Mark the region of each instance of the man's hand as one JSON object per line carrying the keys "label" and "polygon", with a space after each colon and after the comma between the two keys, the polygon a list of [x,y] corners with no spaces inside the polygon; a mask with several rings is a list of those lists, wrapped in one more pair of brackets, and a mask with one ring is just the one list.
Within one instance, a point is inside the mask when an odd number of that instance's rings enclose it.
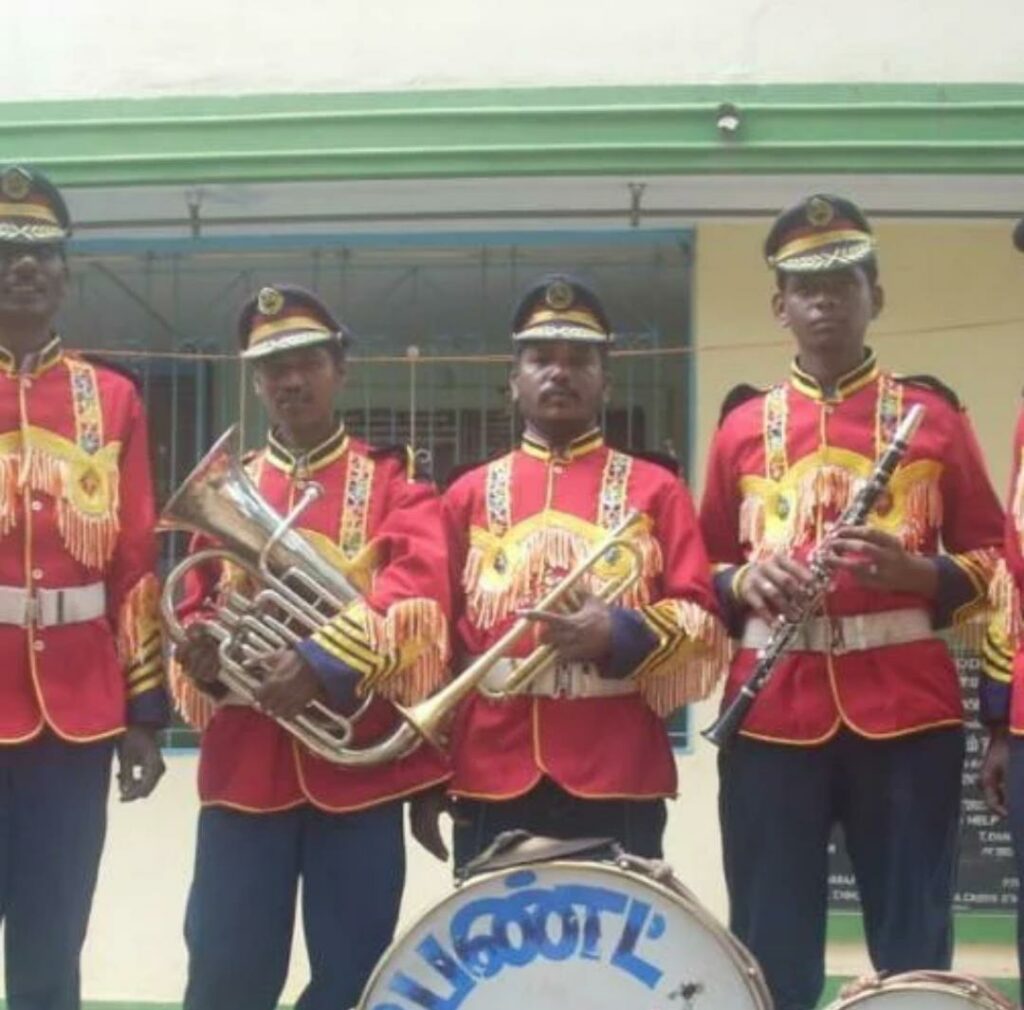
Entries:
{"label": "man's hand", "polygon": [[175,657],[187,675],[192,679],[202,684],[216,683],[220,666],[219,643],[200,621],[189,626],[185,630],[186,638],[185,642],[175,647]]}
{"label": "man's hand", "polygon": [[931,599],[938,589],[938,569],[928,558],[908,552],[898,538],[874,527],[858,526],[842,528],[835,532],[826,561],[832,568],[850,571],[863,588],[889,592],[910,593]]}
{"label": "man's hand", "polygon": [[438,787],[416,794],[411,798],[409,809],[410,828],[413,836],[420,845],[442,862],[447,862],[449,853],[440,831],[440,815],[448,810],[447,798],[443,787]]}
{"label": "man's hand", "polygon": [[738,593],[743,602],[762,619],[770,622],[780,615],[794,616],[813,580],[811,572],[805,565],[790,557],[782,555],[776,555],[751,565],[741,577]]}
{"label": "man's hand", "polygon": [[530,610],[523,611],[521,615],[539,623],[540,627],[539,638],[540,643],[553,645],[563,660],[598,661],[607,656],[612,646],[612,620],[610,607],[592,594],[579,594],[579,607],[567,613]]}
{"label": "man's hand", "polygon": [[1009,756],[1008,732],[1005,726],[990,727],[988,745],[981,769],[981,782],[986,803],[992,811],[1004,818],[1007,814],[1006,784]]}
{"label": "man's hand", "polygon": [[152,792],[166,769],[156,737],[156,730],[146,726],[129,726],[117,743],[119,768],[117,776],[121,801],[127,802],[146,797]]}
{"label": "man's hand", "polygon": [[254,695],[259,708],[269,716],[280,719],[291,719],[298,715],[313,699],[324,699],[323,686],[312,668],[298,652],[288,648],[272,654],[262,665],[267,674]]}

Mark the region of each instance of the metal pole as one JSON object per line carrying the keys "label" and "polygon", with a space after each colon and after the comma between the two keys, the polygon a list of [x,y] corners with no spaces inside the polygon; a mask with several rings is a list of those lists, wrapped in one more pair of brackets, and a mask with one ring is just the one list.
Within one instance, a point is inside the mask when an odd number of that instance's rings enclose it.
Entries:
{"label": "metal pole", "polygon": [[369,365],[364,365],[360,371],[363,394],[363,414],[364,422],[363,436],[368,442],[372,442],[371,421],[371,395],[369,381]]}
{"label": "metal pole", "polygon": [[406,349],[406,356],[409,363],[409,412],[410,416],[409,429],[409,440],[411,448],[415,451],[417,439],[416,411],[417,407],[417,371],[416,367],[420,352],[417,345],[409,345]]}
{"label": "metal pole", "polygon": [[634,413],[635,391],[635,360],[632,356],[627,359],[626,407],[627,411],[626,422],[627,445],[630,450],[636,448],[634,441]]}
{"label": "metal pole", "polygon": [[[247,372],[245,360],[239,356],[238,361],[238,389],[240,440],[243,449],[247,445],[248,433],[247,427],[248,421],[247,398],[248,391]],[[245,291],[251,291],[253,286],[252,272],[248,269],[245,273]]]}

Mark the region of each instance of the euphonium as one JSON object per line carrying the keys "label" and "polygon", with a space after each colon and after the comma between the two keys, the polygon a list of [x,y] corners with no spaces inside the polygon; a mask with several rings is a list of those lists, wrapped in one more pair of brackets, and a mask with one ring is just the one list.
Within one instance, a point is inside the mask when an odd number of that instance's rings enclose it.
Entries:
{"label": "euphonium", "polygon": [[[262,497],[239,461],[237,426],[232,426],[215,444],[166,505],[159,524],[166,529],[183,528],[213,540],[214,546],[189,555],[169,572],[161,597],[161,617],[170,638],[177,645],[185,640],[185,632],[174,611],[177,586],[193,568],[219,560],[244,572],[256,590],[250,598],[238,590],[230,590],[202,626],[219,642],[220,682],[249,705],[254,705],[261,680],[260,663],[277,650],[293,644],[312,633],[360,594],[340,570],[325,560],[293,527],[300,514],[322,491],[317,484],[306,485],[294,509],[283,519]],[[278,721],[310,750],[331,763],[353,766],[380,763],[391,756],[346,748],[366,704],[346,717],[316,700],[294,719]]]}
{"label": "euphonium", "polygon": [[[173,643],[182,643],[186,632],[174,613],[176,587],[192,568],[218,560],[244,571],[256,589],[251,597],[231,589],[202,626],[219,642],[220,682],[247,703],[255,705],[262,663],[274,652],[308,637],[360,594],[350,582],[293,528],[300,514],[322,491],[316,484],[307,485],[294,509],[283,518],[265,501],[239,462],[237,427],[233,427],[221,437],[167,504],[160,520],[164,528],[185,528],[211,539],[217,545],[188,556],[168,574],[161,598],[161,616]],[[349,747],[355,725],[371,699],[367,698],[355,713],[344,715],[315,700],[295,718],[277,721],[314,753],[337,766],[371,766],[402,758],[425,740],[440,749],[445,729],[458,704],[482,683],[493,666],[533,627],[529,618],[519,618],[499,640],[460,675],[429,698],[412,706],[394,705],[404,722],[386,738],[359,749]],[[627,534],[639,515],[632,511],[602,542],[535,605],[538,610],[564,609],[585,577],[607,554],[625,550],[630,560],[622,575],[602,585],[598,596],[609,604],[623,595],[641,575],[641,558]],[[540,646],[519,664],[505,693],[519,693],[556,658],[552,646]]]}

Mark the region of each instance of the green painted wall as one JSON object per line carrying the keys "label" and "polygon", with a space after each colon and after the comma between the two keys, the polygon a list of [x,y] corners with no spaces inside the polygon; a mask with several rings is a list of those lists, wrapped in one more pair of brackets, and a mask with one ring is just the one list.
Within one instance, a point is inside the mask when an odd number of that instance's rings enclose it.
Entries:
{"label": "green painted wall", "polygon": [[[815,85],[614,87],[328,95],[296,95],[18,103],[0,104],[0,160],[29,160],[49,169],[59,182],[70,185],[118,185],[199,181],[545,175],[838,172],[1012,173],[1024,171],[1024,84],[979,85]],[[734,137],[721,137],[716,125],[718,106],[725,101],[737,105],[742,123]]]}

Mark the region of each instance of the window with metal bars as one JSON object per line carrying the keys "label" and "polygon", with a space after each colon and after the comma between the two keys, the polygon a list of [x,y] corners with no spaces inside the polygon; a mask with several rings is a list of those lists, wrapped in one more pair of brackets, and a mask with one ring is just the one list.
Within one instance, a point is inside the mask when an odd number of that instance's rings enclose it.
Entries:
{"label": "window with metal bars", "polygon": [[[507,397],[510,315],[519,294],[537,275],[564,269],[586,278],[601,294],[616,329],[616,354],[612,360],[612,400],[601,419],[609,442],[624,449],[665,451],[677,457],[685,474],[689,458],[691,236],[684,231],[614,231],[295,236],[258,235],[166,241],[158,238],[84,240],[73,245],[70,260],[73,282],[60,325],[69,344],[107,355],[137,372],[149,413],[155,485],[163,502],[225,427],[241,420],[246,444],[259,445],[266,426],[251,390],[251,377],[237,360],[236,313],[247,295],[268,282],[296,282],[316,291],[357,334],[340,407],[352,431],[373,444],[412,443],[441,483],[454,468],[503,452],[517,441],[517,428]],[[174,535],[165,540],[161,563],[168,566],[184,549],[184,537]],[[678,720],[677,744],[686,746],[686,719]]]}

